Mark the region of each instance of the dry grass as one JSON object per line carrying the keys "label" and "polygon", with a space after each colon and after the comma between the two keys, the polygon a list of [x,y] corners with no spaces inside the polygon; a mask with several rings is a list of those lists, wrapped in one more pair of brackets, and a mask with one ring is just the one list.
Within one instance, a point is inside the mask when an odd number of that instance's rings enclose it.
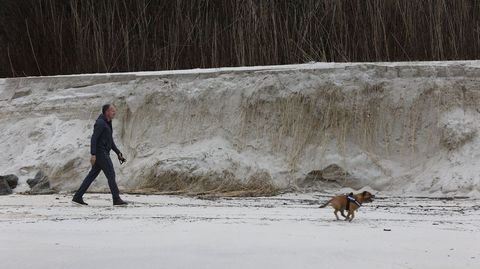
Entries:
{"label": "dry grass", "polygon": [[[338,153],[346,159],[355,150],[360,149],[372,158],[376,156],[390,157],[399,154],[421,157],[426,152],[430,152],[438,147],[439,141],[437,125],[441,114],[450,106],[461,101],[461,96],[457,96],[461,88],[428,90],[418,93],[413,90],[396,101],[392,100],[392,93],[385,89],[383,84],[368,84],[355,90],[326,85],[320,86],[312,92],[295,93],[273,98],[263,98],[261,91],[243,101],[241,124],[238,131],[239,141],[261,141],[268,137],[271,144],[268,149],[281,154],[288,160],[289,168],[292,172],[297,171],[297,167],[308,146],[312,146],[319,150],[327,150],[332,144]],[[337,164],[348,169],[344,161]],[[440,98],[439,91],[443,97],[448,93],[448,97]]]}
{"label": "dry grass", "polygon": [[270,176],[268,173],[258,173],[251,176],[245,181],[234,176],[231,172],[225,171],[221,174],[212,173],[200,176],[185,172],[167,171],[155,172],[155,169],[152,169],[151,173],[143,179],[143,183],[138,188],[129,191],[130,193],[153,194],[178,194],[191,195],[205,197],[242,197],[269,196],[276,195],[280,190],[274,185]]}
{"label": "dry grass", "polygon": [[[332,148],[342,157],[336,164],[348,170],[352,168],[347,165],[348,158],[360,150],[366,154],[374,163],[380,158],[386,158],[400,154],[410,155],[415,160],[415,154],[421,155],[438,146],[438,138],[435,134],[438,117],[443,109],[436,91],[426,90],[419,93],[412,91],[407,94],[413,99],[390,100],[392,93],[381,84],[367,84],[356,89],[340,88],[330,84],[314,86],[299,92],[287,91],[283,94],[271,94],[270,90],[277,93],[279,87],[273,79],[265,79],[267,86],[242,99],[238,121],[233,124],[226,122],[211,123],[212,128],[220,124],[228,130],[232,140],[239,151],[252,147],[252,141],[268,141],[260,146],[254,143],[255,150],[272,151],[272,155],[284,157],[289,163],[285,170],[292,172],[290,186],[296,186],[298,178],[293,178],[305,156],[306,149],[311,146],[317,151],[323,151],[325,157]],[[228,172],[222,174],[210,173],[199,175],[185,171],[186,172],[169,171],[153,172],[142,177],[143,185],[135,191],[153,193],[186,194],[216,196],[268,195],[279,191],[266,175],[263,180],[240,178]],[[202,108],[211,102],[202,99],[196,101],[192,108],[184,103],[186,113],[172,118],[167,117],[162,123],[168,126],[168,121],[176,122],[168,134],[189,141],[193,138],[201,137],[201,132],[191,131],[203,125],[201,120],[192,121],[191,114],[199,115],[209,120],[212,112]],[[128,130],[138,131],[137,135],[127,135],[129,141],[143,132],[145,127],[153,124],[142,123],[135,127],[128,124],[140,123],[147,113],[150,118],[156,118],[156,112],[147,106],[140,112],[136,112],[126,119]],[[323,168],[328,160],[319,158],[317,170]],[[189,132],[185,133],[185,126],[189,127]],[[457,90],[448,89],[452,93]],[[323,156],[319,152],[315,156]]]}
{"label": "dry grass", "polygon": [[92,0],[42,0],[28,1],[6,0],[0,2],[0,77],[98,72],[108,72],[191,68],[299,63],[311,61],[386,61],[480,59],[480,2],[473,0],[330,0],[318,1],[268,0],[264,1],[242,0],[120,0],[116,1]]}

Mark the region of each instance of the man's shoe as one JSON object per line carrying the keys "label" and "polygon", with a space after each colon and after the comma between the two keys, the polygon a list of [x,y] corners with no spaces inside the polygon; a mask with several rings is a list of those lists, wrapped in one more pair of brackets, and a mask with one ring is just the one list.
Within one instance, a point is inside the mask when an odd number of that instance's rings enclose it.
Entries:
{"label": "man's shoe", "polygon": [[84,202],[82,198],[75,198],[75,196],[72,200],[72,204],[73,203],[77,205],[87,206],[88,204]]}
{"label": "man's shoe", "polygon": [[128,203],[119,198],[119,199],[114,200],[113,203],[114,206],[124,206],[128,205]]}

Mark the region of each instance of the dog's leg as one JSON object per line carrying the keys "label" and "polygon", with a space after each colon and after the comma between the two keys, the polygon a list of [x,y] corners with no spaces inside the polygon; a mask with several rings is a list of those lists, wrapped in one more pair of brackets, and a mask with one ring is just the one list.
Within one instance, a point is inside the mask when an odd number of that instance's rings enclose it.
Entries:
{"label": "dog's leg", "polygon": [[339,212],[337,211],[339,210],[335,209],[334,213],[336,217],[337,220],[340,220],[337,213]]}
{"label": "dog's leg", "polygon": [[351,213],[351,217],[350,217],[349,221],[350,223],[353,219],[355,215],[353,210]]}
{"label": "dog's leg", "polygon": [[351,213],[353,213],[349,210],[348,209],[348,213],[346,217],[345,216],[345,221],[349,221],[350,219]]}
{"label": "dog's leg", "polygon": [[348,219],[346,215],[344,214],[344,210],[340,210],[341,215],[346,219]]}

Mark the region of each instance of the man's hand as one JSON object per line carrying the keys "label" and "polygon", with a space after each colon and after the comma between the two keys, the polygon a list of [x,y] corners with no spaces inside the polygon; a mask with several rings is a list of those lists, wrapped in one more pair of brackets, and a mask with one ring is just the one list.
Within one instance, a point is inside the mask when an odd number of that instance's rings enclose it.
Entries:
{"label": "man's hand", "polygon": [[90,162],[93,167],[96,161],[96,156],[95,155],[91,155],[91,157]]}
{"label": "man's hand", "polygon": [[124,154],[120,153],[119,152],[118,157],[120,164],[122,164],[127,161],[123,156],[123,155]]}

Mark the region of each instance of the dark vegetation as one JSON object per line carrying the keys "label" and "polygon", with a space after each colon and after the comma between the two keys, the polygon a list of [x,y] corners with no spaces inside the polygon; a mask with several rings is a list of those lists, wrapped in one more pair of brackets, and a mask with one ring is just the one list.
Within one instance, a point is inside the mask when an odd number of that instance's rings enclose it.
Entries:
{"label": "dark vegetation", "polygon": [[400,61],[480,59],[480,1],[474,0],[327,0],[323,1],[305,0],[79,0],[1,0],[0,5],[0,77],[8,77],[81,73],[135,71],[299,63],[314,61]]}

